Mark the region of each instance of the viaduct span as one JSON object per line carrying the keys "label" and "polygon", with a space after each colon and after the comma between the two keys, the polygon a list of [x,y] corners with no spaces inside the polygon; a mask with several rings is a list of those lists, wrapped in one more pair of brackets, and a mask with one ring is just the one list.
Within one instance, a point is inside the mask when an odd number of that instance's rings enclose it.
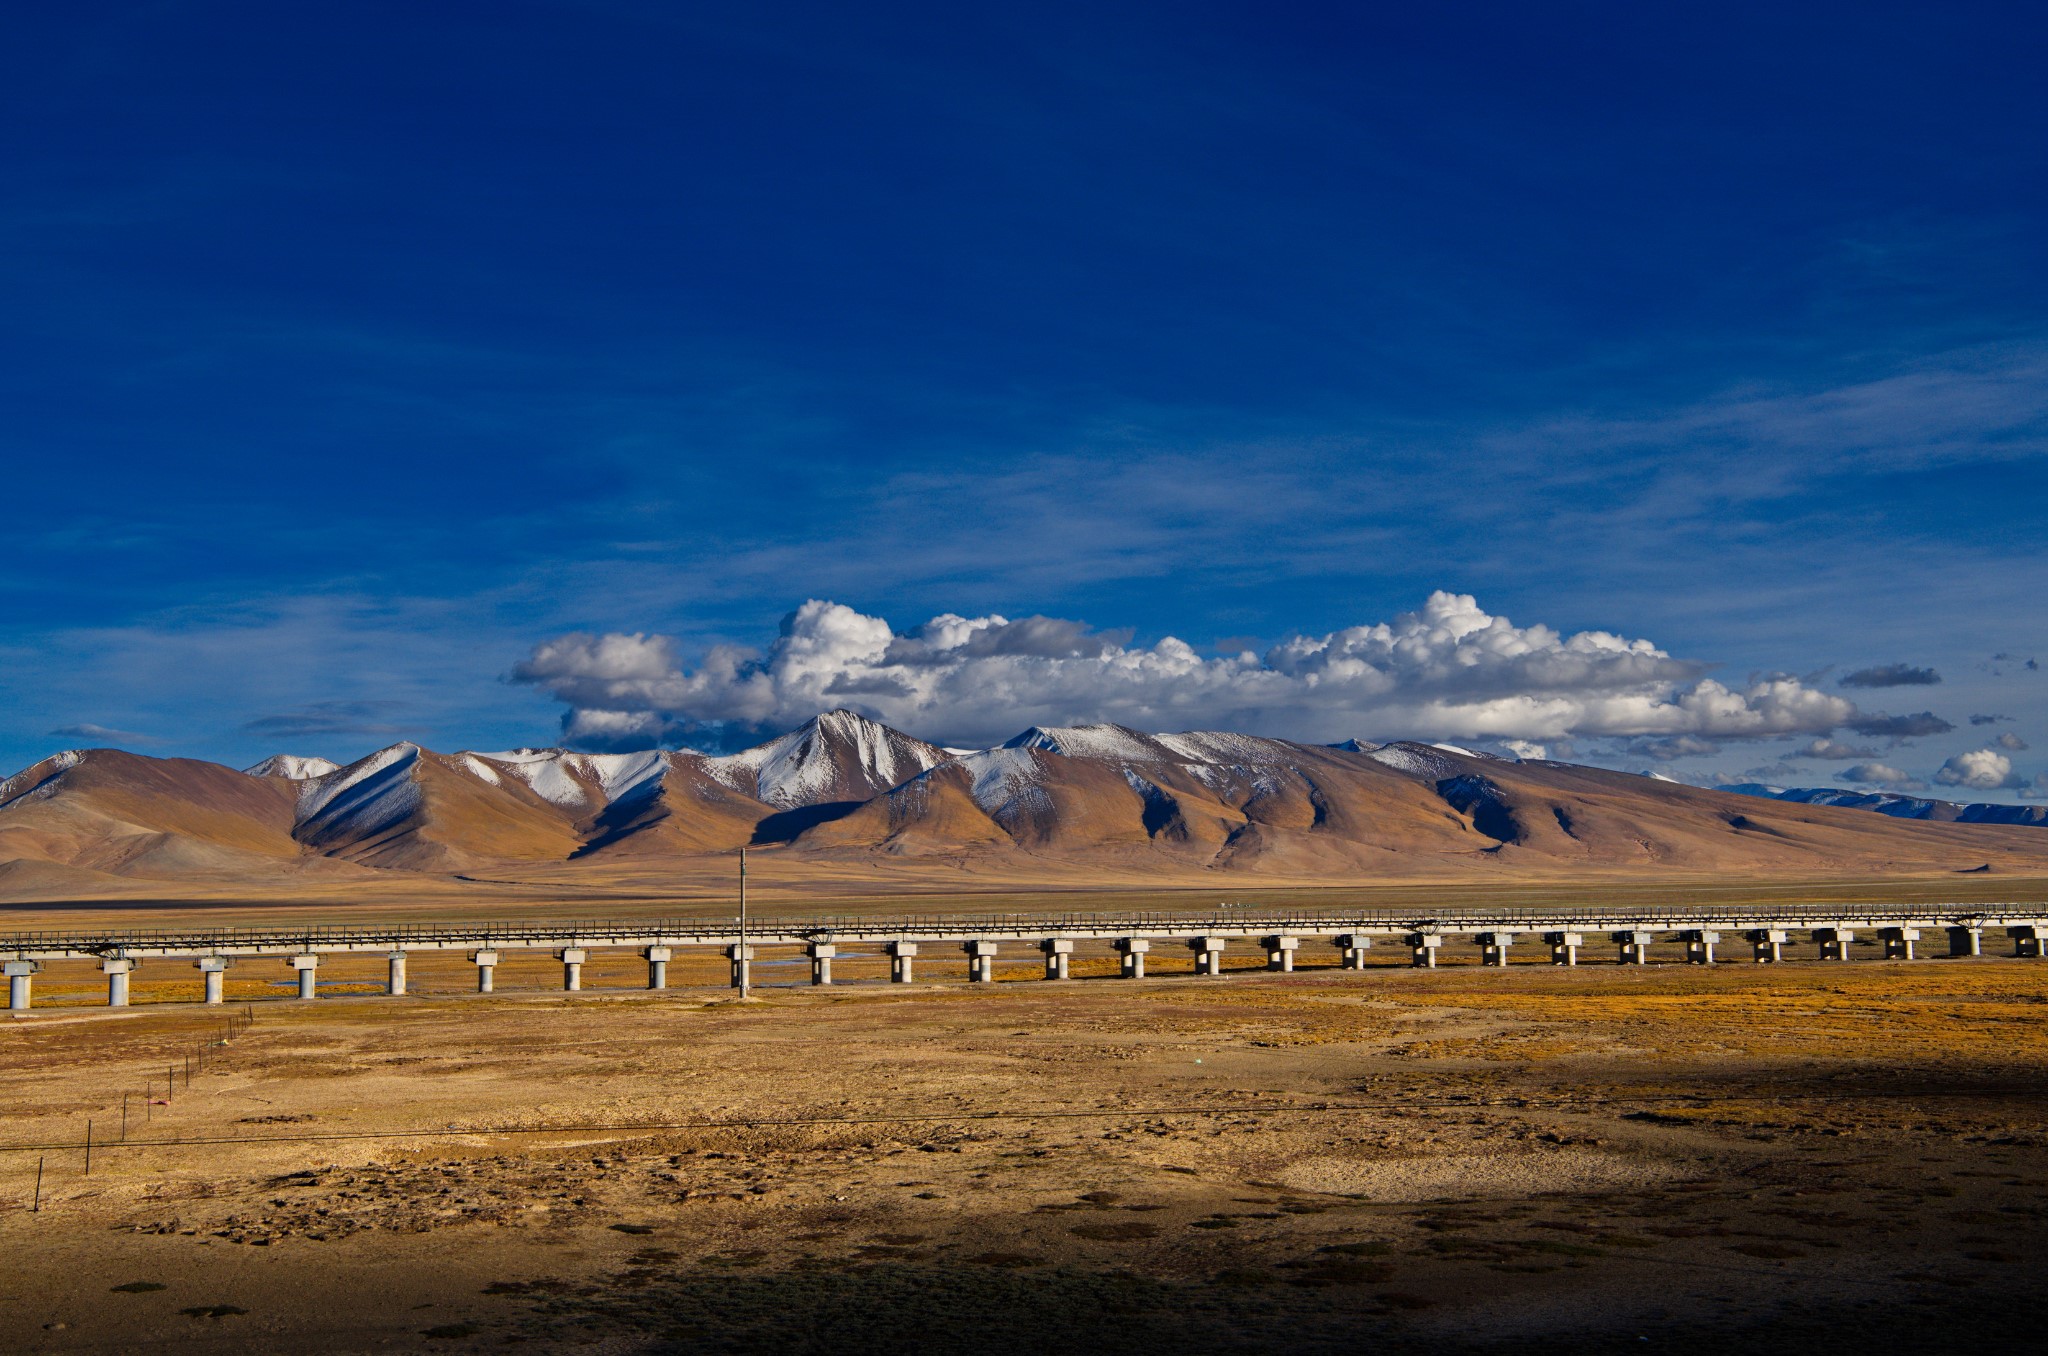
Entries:
{"label": "viaduct span", "polygon": [[1923,935],[1945,936],[1950,957],[1981,956],[1986,933],[2004,932],[2016,956],[2041,958],[2048,938],[2048,903],[1887,906],[1799,906],[1705,910],[1497,910],[1427,918],[1389,912],[1261,913],[1225,908],[1209,913],[915,916],[765,919],[743,928],[730,920],[523,922],[243,928],[190,931],[17,932],[0,935],[0,965],[8,980],[10,1010],[31,1008],[34,977],[48,960],[96,960],[106,976],[109,1005],[128,1005],[130,976],[143,962],[188,961],[203,974],[205,1003],[223,1001],[225,972],[236,962],[281,957],[297,974],[299,999],[314,999],[323,955],[381,952],[388,960],[388,992],[404,994],[409,953],[462,951],[476,967],[478,991],[492,992],[494,969],[505,950],[549,950],[563,965],[563,988],[576,992],[592,949],[630,949],[645,957],[648,989],[667,988],[667,967],[678,948],[717,948],[730,960],[732,985],[743,985],[760,946],[801,947],[810,960],[812,984],[831,985],[833,961],[841,945],[880,949],[889,957],[892,982],[911,983],[919,954],[965,954],[970,982],[991,982],[1000,949],[1027,947],[1043,955],[1045,979],[1065,980],[1076,942],[1109,943],[1119,955],[1122,976],[1142,979],[1154,945],[1192,951],[1195,975],[1220,975],[1223,956],[1232,945],[1258,947],[1271,971],[1290,972],[1303,942],[1335,946],[1345,968],[1364,969],[1366,951],[1379,941],[1406,947],[1415,966],[1433,967],[1447,941],[1477,945],[1483,965],[1505,966],[1515,945],[1545,945],[1552,964],[1575,966],[1588,942],[1614,944],[1621,965],[1649,964],[1653,947],[1679,945],[1686,963],[1715,964],[1724,943],[1747,944],[1756,963],[1781,962],[1787,942],[1810,935],[1824,960],[1846,961],[1858,933],[1881,940],[1885,960],[1913,961]]}

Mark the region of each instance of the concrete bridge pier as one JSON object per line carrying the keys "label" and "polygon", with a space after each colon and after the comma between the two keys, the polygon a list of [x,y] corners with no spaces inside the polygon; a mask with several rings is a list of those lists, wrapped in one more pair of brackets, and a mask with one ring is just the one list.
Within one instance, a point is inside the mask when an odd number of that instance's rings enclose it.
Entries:
{"label": "concrete bridge pier", "polygon": [[1044,957],[1044,978],[1049,981],[1064,980],[1070,977],[1070,961],[1072,950],[1072,940],[1064,938],[1046,938],[1040,942],[1039,947]]}
{"label": "concrete bridge pier", "polygon": [[1947,929],[1950,946],[1950,957],[1977,957],[1982,955],[1982,940],[1983,928],[1975,926],[1952,926]]}
{"label": "concrete bridge pier", "polygon": [[731,964],[730,975],[731,986],[736,989],[749,986],[751,982],[751,964],[755,957],[755,948],[750,945],[731,944],[724,949]]}
{"label": "concrete bridge pier", "polygon": [[1482,965],[1498,967],[1508,966],[1509,949],[1516,939],[1516,934],[1511,932],[1495,931],[1479,934],[1476,940],[1481,948]]}
{"label": "concrete bridge pier", "polygon": [[401,996],[407,994],[407,952],[395,950],[387,954],[388,968],[387,993],[393,996]]}
{"label": "concrete bridge pier", "polygon": [[1614,930],[1610,938],[1618,944],[1618,958],[1620,965],[1648,965],[1648,950],[1655,937],[1650,931],[1635,929]]}
{"label": "concrete bridge pier", "polygon": [[194,960],[194,967],[202,972],[205,1005],[221,1005],[224,1001],[224,975],[230,963],[226,956],[208,956]]}
{"label": "concrete bridge pier", "polygon": [[2014,941],[2014,957],[2041,959],[2048,955],[2048,951],[2044,951],[2044,937],[2048,937],[2048,927],[2038,924],[2022,924],[2007,928],[2009,938]]}
{"label": "concrete bridge pier", "polygon": [[1354,934],[1339,935],[1334,941],[1342,953],[1341,967],[1348,970],[1363,970],[1365,966],[1365,952],[1371,947],[1371,939],[1367,934]]}
{"label": "concrete bridge pier", "polygon": [[1204,936],[1189,939],[1188,946],[1195,956],[1195,974],[1213,976],[1222,974],[1221,960],[1226,944],[1226,938]]}
{"label": "concrete bridge pier", "polygon": [[913,983],[914,962],[918,952],[918,944],[907,941],[893,941],[886,944],[891,963],[891,983]]}
{"label": "concrete bridge pier", "polygon": [[1146,957],[1151,945],[1148,939],[1132,937],[1117,940],[1115,945],[1120,957],[1120,975],[1126,978],[1141,979],[1145,977]]}
{"label": "concrete bridge pier", "polygon": [[811,982],[813,986],[828,986],[832,984],[832,962],[836,954],[836,945],[832,943],[814,942],[808,945],[807,953],[811,961]]}
{"label": "concrete bridge pier", "polygon": [[648,975],[647,988],[651,991],[664,991],[667,987],[667,969],[673,953],[671,947],[666,945],[649,945],[643,953],[648,965]]}
{"label": "concrete bridge pier", "polygon": [[1755,963],[1775,963],[1783,961],[1782,949],[1788,938],[1787,932],[1780,929],[1763,928],[1749,931],[1746,935],[1753,945],[1753,959]]}
{"label": "concrete bridge pier", "polygon": [[1685,932],[1684,937],[1686,945],[1686,962],[1693,964],[1713,965],[1716,961],[1715,950],[1721,940],[1721,932],[1712,930],[1695,929]]}
{"label": "concrete bridge pier", "polygon": [[1291,936],[1276,935],[1264,938],[1262,942],[1267,958],[1267,969],[1272,972],[1291,973],[1294,969],[1294,955],[1299,946],[1299,939]]}
{"label": "concrete bridge pier", "polygon": [[1921,937],[1921,930],[1914,927],[1886,927],[1880,933],[1884,947],[1884,957],[1888,960],[1911,960],[1915,958],[1915,945]]}
{"label": "concrete bridge pier", "polygon": [[1442,940],[1440,935],[1416,932],[1407,935],[1406,941],[1413,954],[1412,965],[1417,968],[1437,968],[1437,953],[1441,946]]}
{"label": "concrete bridge pier", "polygon": [[1577,932],[1555,931],[1545,934],[1545,941],[1551,948],[1551,964],[1574,968],[1578,961],[1578,953],[1584,942],[1583,934]]}
{"label": "concrete bridge pier", "polygon": [[1853,931],[1838,926],[1817,928],[1814,932],[1814,939],[1819,944],[1821,959],[1826,960],[1846,961],[1850,959],[1849,948],[1854,938]]}
{"label": "concrete bridge pier", "polygon": [[562,962],[564,971],[564,992],[579,992],[582,987],[582,967],[587,961],[587,948],[564,948],[557,953],[558,959]]}
{"label": "concrete bridge pier", "polygon": [[288,964],[296,971],[297,985],[297,999],[310,1002],[317,997],[317,972],[319,957],[315,954],[301,954],[290,957]]}
{"label": "concrete bridge pier", "polygon": [[969,957],[969,982],[974,983],[993,983],[993,963],[998,950],[996,942],[978,939],[963,943],[963,949]]}
{"label": "concrete bridge pier", "polygon": [[482,993],[490,993],[494,991],[494,970],[498,962],[498,953],[493,950],[480,950],[471,954],[470,959],[478,967],[478,983],[477,992]]}
{"label": "concrete bridge pier", "polygon": [[4,963],[4,972],[8,980],[10,1011],[29,1011],[32,1003],[32,977],[40,968],[40,963],[32,960],[13,960]]}
{"label": "concrete bridge pier", "polygon": [[128,1006],[130,1002],[130,975],[135,967],[136,962],[125,958],[109,958],[102,961],[101,968],[108,981],[108,1005],[114,1007]]}

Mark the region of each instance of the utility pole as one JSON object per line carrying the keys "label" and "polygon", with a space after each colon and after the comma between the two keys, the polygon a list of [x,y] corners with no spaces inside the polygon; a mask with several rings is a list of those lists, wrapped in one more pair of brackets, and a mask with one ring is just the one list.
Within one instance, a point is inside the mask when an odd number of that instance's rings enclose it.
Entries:
{"label": "utility pole", "polygon": [[748,941],[747,850],[743,846],[740,850],[740,963],[740,998],[743,1002],[750,997],[751,981],[751,959]]}

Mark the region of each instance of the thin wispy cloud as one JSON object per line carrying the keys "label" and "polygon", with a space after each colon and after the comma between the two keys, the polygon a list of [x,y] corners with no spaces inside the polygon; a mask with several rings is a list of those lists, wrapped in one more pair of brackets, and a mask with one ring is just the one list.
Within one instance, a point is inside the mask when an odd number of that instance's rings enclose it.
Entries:
{"label": "thin wispy cloud", "polygon": [[1876,713],[1859,715],[1844,722],[1847,728],[1858,734],[1901,740],[1920,738],[1948,733],[1955,728],[1953,724],[1929,711],[1903,715],[1889,715]]}
{"label": "thin wispy cloud", "polygon": [[1942,680],[1941,675],[1931,667],[1915,667],[1900,663],[1895,663],[1856,670],[1845,675],[1839,681],[1839,686],[1870,689],[1909,686],[1923,686],[1939,684]]}
{"label": "thin wispy cloud", "polygon": [[244,733],[265,738],[318,739],[349,735],[393,736],[405,733],[412,727],[391,720],[392,713],[401,708],[402,703],[373,701],[319,702],[290,712],[269,714],[245,722],[241,727]]}
{"label": "thin wispy cloud", "polygon": [[1925,783],[1899,768],[1877,762],[1865,762],[1846,768],[1836,774],[1838,780],[1853,784],[1878,787],[1891,790],[1916,790],[1925,788]]}
{"label": "thin wispy cloud", "polygon": [[161,738],[142,733],[114,728],[91,722],[86,722],[57,727],[48,732],[52,737],[89,740],[120,744],[158,744],[164,742]]}
{"label": "thin wispy cloud", "polygon": [[1795,752],[1794,756],[1808,759],[1838,761],[1874,759],[1877,755],[1877,749],[1868,746],[1848,744],[1832,739],[1815,739]]}

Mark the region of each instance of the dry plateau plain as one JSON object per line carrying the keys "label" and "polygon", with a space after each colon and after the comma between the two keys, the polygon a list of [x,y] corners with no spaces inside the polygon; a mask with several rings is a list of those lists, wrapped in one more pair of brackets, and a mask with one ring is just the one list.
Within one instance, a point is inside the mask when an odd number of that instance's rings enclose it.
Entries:
{"label": "dry plateau plain", "polygon": [[[182,1061],[227,1030],[186,965],[144,965],[131,1009],[110,1011],[91,965],[59,961],[38,979],[36,1012],[0,1027],[0,1141],[0,1175],[0,1302],[7,1350],[1032,1352],[1101,1349],[1186,1352],[1975,1351],[2025,1343],[2048,1257],[2048,963],[2000,957],[1883,962],[1861,941],[1848,962],[1820,962],[1802,945],[1781,965],[1619,967],[1604,948],[1575,970],[1528,960],[1485,970],[1463,945],[1436,971],[1410,969],[1398,947],[1349,972],[1326,945],[1304,946],[1296,974],[1266,974],[1250,954],[1213,979],[1160,952],[1148,979],[1119,979],[1109,950],[1078,949],[1070,982],[1044,982],[1035,956],[1006,951],[993,985],[966,985],[964,960],[927,960],[915,985],[888,985],[882,956],[843,949],[832,989],[809,988],[797,951],[764,956],[756,1001],[734,1002],[713,952],[677,953],[667,993],[651,994],[631,953],[595,953],[574,996],[545,951],[507,957],[489,996],[461,953],[415,955],[408,997],[381,996],[382,957],[331,958],[316,1003],[287,1002],[289,972],[261,961],[230,972],[228,1013],[253,1015],[187,1079]],[[1662,882],[1249,892],[1256,906],[1453,908],[1497,904],[2048,898],[2048,880],[1946,876],[1895,880]],[[286,908],[243,901],[14,906],[7,929],[446,916],[445,899]],[[765,913],[1163,908],[1173,893],[821,899],[814,881],[763,896]],[[556,898],[546,911],[713,913],[731,904],[709,895],[680,905]],[[100,1140],[85,1173],[84,1121]]]}

